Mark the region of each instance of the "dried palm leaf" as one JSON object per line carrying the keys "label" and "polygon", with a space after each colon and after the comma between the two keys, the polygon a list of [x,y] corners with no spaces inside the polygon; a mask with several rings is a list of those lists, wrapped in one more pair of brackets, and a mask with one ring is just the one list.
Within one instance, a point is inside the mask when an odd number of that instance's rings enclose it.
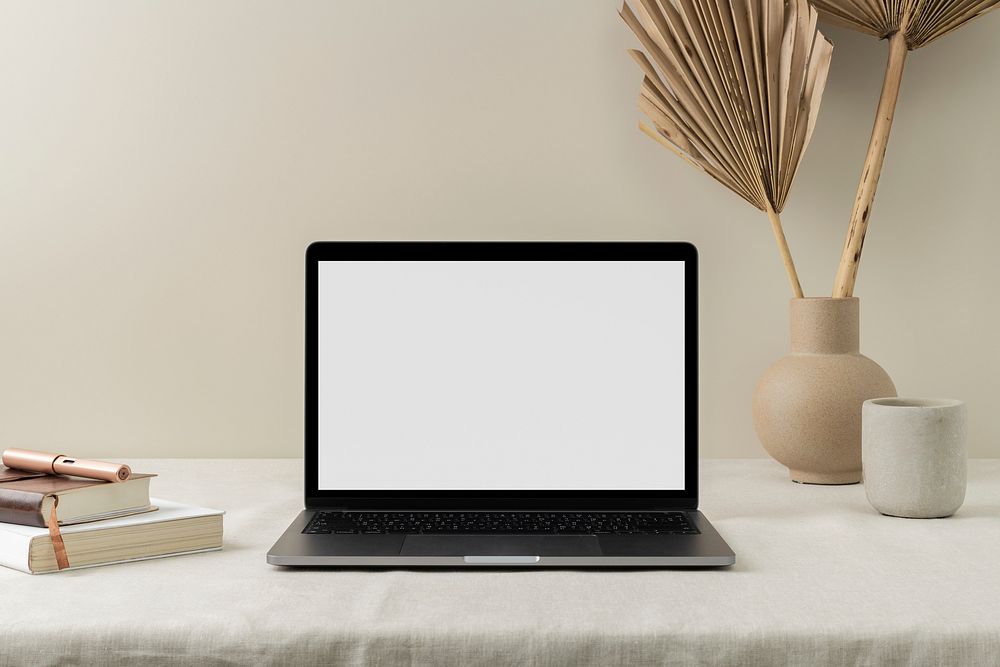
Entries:
{"label": "dried palm leaf", "polygon": [[956,29],[970,20],[986,13],[1000,4],[1000,0],[814,0],[814,4],[819,11],[823,20],[881,38],[888,38],[898,33],[909,50],[915,50]]}
{"label": "dried palm leaf", "polygon": [[889,55],[875,121],[853,209],[848,233],[838,269],[833,296],[847,297],[853,294],[863,244],[883,162],[896,106],[907,52],[921,47],[1000,5],[1000,0],[813,0],[824,20],[882,38],[888,38]]}
{"label": "dried palm leaf", "polygon": [[794,293],[799,298],[802,291],[779,219],[793,179],[816,122],[832,54],[832,44],[817,31],[817,12],[804,0],[639,0],[634,11],[626,2],[620,14],[645,49],[629,51],[645,75],[638,105],[653,125],[639,124],[645,133],[746,200],[768,216]]}

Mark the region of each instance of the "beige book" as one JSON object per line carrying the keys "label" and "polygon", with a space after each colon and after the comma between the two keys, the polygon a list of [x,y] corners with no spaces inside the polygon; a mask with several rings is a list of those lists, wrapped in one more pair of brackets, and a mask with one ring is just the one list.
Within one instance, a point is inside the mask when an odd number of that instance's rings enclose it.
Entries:
{"label": "beige book", "polygon": [[[223,511],[185,505],[164,500],[151,499],[157,510],[125,517],[66,526],[60,530],[71,569],[221,549],[223,533]],[[35,574],[58,571],[54,549],[49,531],[45,528],[13,524],[0,524],[0,565]]]}

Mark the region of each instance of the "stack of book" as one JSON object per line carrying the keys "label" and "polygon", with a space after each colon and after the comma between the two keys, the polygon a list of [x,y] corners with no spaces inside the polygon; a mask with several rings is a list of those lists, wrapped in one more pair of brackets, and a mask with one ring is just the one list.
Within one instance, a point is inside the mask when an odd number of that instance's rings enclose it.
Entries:
{"label": "stack of book", "polygon": [[25,471],[0,466],[0,565],[33,574],[222,549],[223,512],[149,497],[150,480],[156,475],[134,473],[125,481],[115,482]]}

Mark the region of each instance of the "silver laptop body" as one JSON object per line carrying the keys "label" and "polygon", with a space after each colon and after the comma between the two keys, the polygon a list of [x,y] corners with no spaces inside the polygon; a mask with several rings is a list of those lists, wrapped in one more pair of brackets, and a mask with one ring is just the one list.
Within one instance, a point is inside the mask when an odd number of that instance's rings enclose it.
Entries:
{"label": "silver laptop body", "polygon": [[267,554],[267,563],[279,566],[384,567],[657,567],[733,565],[734,553],[698,509],[697,388],[697,254],[692,244],[669,242],[434,242],[316,242],[306,251],[305,507]]}

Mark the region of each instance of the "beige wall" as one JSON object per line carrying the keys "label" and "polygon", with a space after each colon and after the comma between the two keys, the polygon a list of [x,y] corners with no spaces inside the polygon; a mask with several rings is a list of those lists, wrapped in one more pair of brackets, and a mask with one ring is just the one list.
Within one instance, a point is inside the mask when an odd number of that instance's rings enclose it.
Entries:
{"label": "beige wall", "polygon": [[[637,73],[624,50],[633,44],[611,0],[360,2],[3,2],[0,11],[0,446],[39,446],[111,456],[287,456],[301,453],[302,250],[317,238],[641,238],[693,240],[702,250],[702,436],[707,456],[763,456],[753,434],[748,400],[757,375],[786,349],[787,285],[765,217],[637,132]],[[975,22],[911,57],[859,281],[863,305],[863,348],[889,370],[903,394],[963,397],[969,402],[972,455],[1000,456],[998,323],[1000,144],[1000,13]],[[785,212],[788,236],[807,292],[824,295],[830,289],[879,88],[885,44],[838,29],[826,29],[837,46],[820,123]]]}

